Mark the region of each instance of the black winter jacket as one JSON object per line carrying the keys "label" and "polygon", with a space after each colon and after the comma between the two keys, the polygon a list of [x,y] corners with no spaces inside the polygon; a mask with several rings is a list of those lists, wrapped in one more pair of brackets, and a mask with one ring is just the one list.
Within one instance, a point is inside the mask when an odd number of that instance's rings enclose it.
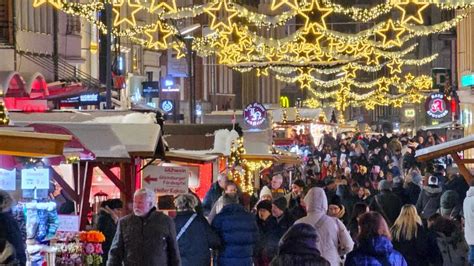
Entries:
{"label": "black winter jacket", "polygon": [[119,266],[123,265],[132,266],[154,266],[158,265],[169,266],[177,266],[181,265],[180,260],[179,249],[176,240],[176,231],[174,222],[171,218],[153,208],[145,217],[140,217],[133,214],[127,216],[121,219],[118,223],[117,230],[109,253],[108,266]]}
{"label": "black winter jacket", "polygon": [[[201,215],[197,215],[193,221],[182,235],[178,241],[179,248],[182,266],[209,266],[211,256],[210,249],[216,249],[220,247],[220,240],[218,235],[214,232],[206,219]],[[174,219],[176,226],[176,235],[180,234],[179,233],[194,213],[193,211],[184,211],[182,212],[178,212]]]}

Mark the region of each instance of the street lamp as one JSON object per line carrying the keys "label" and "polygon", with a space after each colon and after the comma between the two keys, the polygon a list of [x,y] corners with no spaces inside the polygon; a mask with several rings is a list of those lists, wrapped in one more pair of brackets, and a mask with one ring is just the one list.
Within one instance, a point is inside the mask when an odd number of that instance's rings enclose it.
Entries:
{"label": "street lamp", "polygon": [[193,124],[195,123],[195,117],[194,112],[195,105],[196,100],[194,68],[195,64],[194,59],[195,61],[195,53],[192,49],[192,44],[194,37],[190,34],[201,27],[201,25],[197,23],[184,28],[180,30],[178,34],[176,34],[176,38],[184,43],[187,51],[186,53],[186,57],[188,68],[189,90],[189,111],[190,123]]}

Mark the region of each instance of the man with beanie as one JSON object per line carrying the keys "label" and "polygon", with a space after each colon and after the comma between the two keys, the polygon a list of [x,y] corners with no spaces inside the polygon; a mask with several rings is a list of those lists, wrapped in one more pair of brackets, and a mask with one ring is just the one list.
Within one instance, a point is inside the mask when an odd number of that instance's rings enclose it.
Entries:
{"label": "man with beanie", "polygon": [[421,218],[425,219],[425,220],[435,213],[436,213],[440,206],[440,198],[442,193],[442,189],[439,185],[439,179],[435,176],[430,176],[428,179],[428,185],[423,187],[418,199],[416,206],[418,212]]}
{"label": "man with beanie", "polygon": [[395,221],[400,213],[402,206],[402,202],[400,198],[391,191],[391,184],[386,180],[381,180],[378,185],[378,189],[380,193],[374,196],[370,204],[370,209],[378,212],[383,215],[386,220],[388,225],[391,226]]}
{"label": "man with beanie", "polygon": [[291,226],[292,226],[295,220],[290,214],[287,209],[287,202],[285,198],[284,197],[280,197],[280,198],[274,200],[272,204],[272,214],[276,219],[280,238]]}
{"label": "man with beanie", "polygon": [[288,205],[288,211],[294,219],[298,219],[303,217],[307,214],[304,208],[301,204],[301,200],[303,199],[304,195],[304,191],[306,187],[304,181],[300,179],[296,179],[293,183],[291,187],[291,192],[286,195],[285,197],[287,201]]}
{"label": "man with beanie", "polygon": [[463,206],[463,212],[465,220],[465,225],[464,234],[466,241],[469,246],[469,254],[468,259],[470,265],[474,265],[474,180],[470,179],[470,187],[466,194],[466,198],[464,199]]}
{"label": "man with beanie", "polygon": [[453,190],[448,190],[444,192],[443,192],[440,199],[440,214],[445,217],[449,219],[456,219],[459,214],[460,214],[462,207],[462,203],[459,199],[459,196],[457,192]]}
{"label": "man with beanie", "polygon": [[276,219],[272,215],[272,202],[268,200],[262,200],[257,205],[257,214],[256,218],[259,231],[259,239],[256,245],[254,262],[256,266],[263,265],[268,265],[276,254],[277,252],[278,241],[280,237],[278,234],[278,229]]}
{"label": "man with beanie", "polygon": [[221,237],[222,243],[222,247],[219,251],[216,263],[219,265],[236,265],[251,266],[255,244],[258,238],[258,229],[254,216],[246,211],[242,205],[238,204],[238,198],[234,195],[224,194],[222,197],[223,207],[221,211],[216,215],[212,222],[212,226],[216,233]]}

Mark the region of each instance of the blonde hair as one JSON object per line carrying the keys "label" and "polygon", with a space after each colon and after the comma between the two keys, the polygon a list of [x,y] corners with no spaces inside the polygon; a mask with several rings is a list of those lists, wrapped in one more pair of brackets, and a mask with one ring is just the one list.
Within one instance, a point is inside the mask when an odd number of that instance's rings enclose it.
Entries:
{"label": "blonde hair", "polygon": [[408,204],[403,206],[399,215],[391,229],[392,235],[394,240],[398,241],[403,240],[410,240],[417,237],[418,230],[418,226],[422,224],[421,218],[418,214],[415,206],[411,204]]}

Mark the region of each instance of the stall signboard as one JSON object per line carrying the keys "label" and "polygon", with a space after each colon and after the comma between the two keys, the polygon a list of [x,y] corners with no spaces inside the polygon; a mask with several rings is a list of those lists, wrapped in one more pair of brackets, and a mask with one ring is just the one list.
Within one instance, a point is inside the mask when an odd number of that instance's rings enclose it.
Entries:
{"label": "stall signboard", "polygon": [[11,171],[4,169],[0,169],[0,189],[10,191],[15,191],[16,189],[16,169],[11,170]]}
{"label": "stall signboard", "polygon": [[167,100],[163,100],[160,105],[161,109],[166,113],[172,113],[175,107],[174,104],[175,103],[171,100],[165,99]]}
{"label": "stall signboard", "polygon": [[159,82],[152,81],[150,82],[142,82],[143,89],[142,90],[142,95],[143,97],[154,98],[159,98],[159,94],[160,90]]}
{"label": "stall signboard", "polygon": [[78,215],[58,215],[58,222],[59,222],[57,231],[66,232],[79,232],[80,220]]}
{"label": "stall signboard", "polygon": [[244,110],[244,114],[243,112],[245,122],[249,125],[253,127],[255,127],[259,126],[265,122],[267,113],[266,108],[260,103],[254,102],[256,103],[249,104]]}
{"label": "stall signboard", "polygon": [[443,94],[439,93],[432,93],[427,99],[425,105],[425,109],[427,113],[428,116],[435,119],[440,119],[447,116],[449,112],[448,107],[448,102],[446,98]]}
{"label": "stall signboard", "polygon": [[21,172],[21,188],[24,189],[49,189],[49,169],[37,169],[31,168],[33,169],[23,169]]}
{"label": "stall signboard", "polygon": [[143,172],[143,176],[142,181],[143,187],[154,190],[156,193],[165,194],[182,194],[188,192],[189,173],[188,169],[184,167],[168,166],[158,166],[152,165],[145,168]]}

